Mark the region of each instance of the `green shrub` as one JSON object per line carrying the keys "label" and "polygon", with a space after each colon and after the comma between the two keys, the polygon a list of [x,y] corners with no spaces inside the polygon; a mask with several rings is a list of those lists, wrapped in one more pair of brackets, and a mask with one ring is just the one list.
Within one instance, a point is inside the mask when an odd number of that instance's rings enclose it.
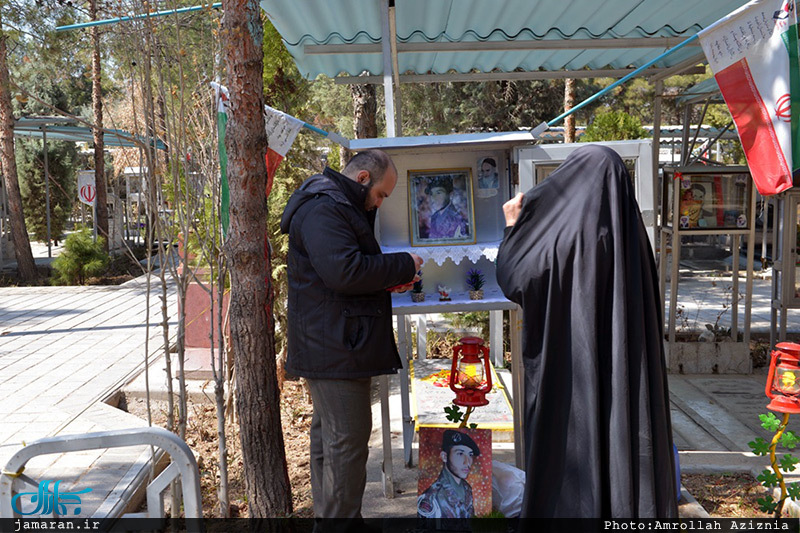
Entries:
{"label": "green shrub", "polygon": [[606,112],[597,114],[591,124],[587,127],[584,135],[580,137],[580,142],[593,142],[619,140],[627,140],[645,138],[648,133],[642,128],[641,121],[637,118],[621,111],[608,111]]}
{"label": "green shrub", "polygon": [[65,285],[84,284],[89,277],[97,276],[105,271],[109,262],[109,256],[104,250],[104,241],[103,237],[98,236],[97,241],[93,243],[92,232],[87,228],[83,228],[79,231],[71,234],[65,239],[63,252],[53,262],[54,275],[51,282],[56,285]]}

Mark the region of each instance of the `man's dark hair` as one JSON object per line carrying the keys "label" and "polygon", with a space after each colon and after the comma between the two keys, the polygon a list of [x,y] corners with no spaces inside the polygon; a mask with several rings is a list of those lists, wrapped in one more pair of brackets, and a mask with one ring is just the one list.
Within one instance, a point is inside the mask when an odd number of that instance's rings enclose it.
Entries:
{"label": "man's dark hair", "polygon": [[394,165],[390,158],[385,152],[378,150],[366,150],[355,154],[350,160],[341,173],[353,179],[359,171],[364,170],[368,171],[371,177],[370,186],[382,180],[390,166],[394,169]]}
{"label": "man's dark hair", "polygon": [[453,177],[449,175],[444,176],[435,176],[429,179],[428,183],[425,189],[425,194],[429,196],[432,192],[432,189],[437,188],[443,188],[448,194],[452,193],[453,189]]}

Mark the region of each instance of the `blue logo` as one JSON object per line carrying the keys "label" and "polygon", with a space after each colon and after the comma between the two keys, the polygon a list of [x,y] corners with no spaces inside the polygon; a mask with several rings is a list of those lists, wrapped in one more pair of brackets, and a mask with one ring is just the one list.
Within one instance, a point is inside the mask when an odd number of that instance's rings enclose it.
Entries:
{"label": "blue logo", "polygon": [[[12,508],[17,513],[24,516],[36,515],[46,515],[54,512],[60,516],[64,516],[68,515],[68,510],[67,506],[74,505],[73,516],[79,515],[81,511],[81,499],[79,495],[92,491],[91,487],[80,491],[72,492],[59,492],[59,487],[61,481],[44,480],[39,482],[38,492],[23,492],[15,495],[12,499]],[[32,511],[26,512],[22,511],[22,504],[26,496],[30,497],[30,502],[31,506],[35,505]]]}

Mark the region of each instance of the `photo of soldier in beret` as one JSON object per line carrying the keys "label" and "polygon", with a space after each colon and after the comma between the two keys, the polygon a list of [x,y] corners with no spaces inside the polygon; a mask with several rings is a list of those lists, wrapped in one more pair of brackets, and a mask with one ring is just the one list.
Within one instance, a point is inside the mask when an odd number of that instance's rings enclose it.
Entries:
{"label": "photo of soldier in beret", "polygon": [[475,515],[474,509],[472,488],[467,479],[473,465],[475,458],[481,454],[480,449],[473,439],[465,432],[449,429],[443,432],[440,456],[442,464],[441,471],[437,479],[418,496],[418,516],[422,518],[442,518],[459,519],[470,518]]}

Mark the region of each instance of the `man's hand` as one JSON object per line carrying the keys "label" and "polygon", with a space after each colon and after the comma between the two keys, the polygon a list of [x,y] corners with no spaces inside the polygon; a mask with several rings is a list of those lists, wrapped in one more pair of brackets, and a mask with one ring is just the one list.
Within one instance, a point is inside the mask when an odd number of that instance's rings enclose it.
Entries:
{"label": "man's hand", "polygon": [[403,293],[411,289],[415,283],[421,279],[421,276],[415,275],[411,282],[401,285],[399,285],[386,289],[393,293]]}
{"label": "man's hand", "polygon": [[522,207],[523,193],[517,193],[515,197],[508,201],[503,206],[503,210],[506,221],[506,226],[513,226],[516,222]]}
{"label": "man's hand", "polygon": [[418,255],[413,253],[409,253],[409,254],[412,258],[414,260],[415,266],[415,272],[419,272],[423,264],[423,259],[419,256]]}

